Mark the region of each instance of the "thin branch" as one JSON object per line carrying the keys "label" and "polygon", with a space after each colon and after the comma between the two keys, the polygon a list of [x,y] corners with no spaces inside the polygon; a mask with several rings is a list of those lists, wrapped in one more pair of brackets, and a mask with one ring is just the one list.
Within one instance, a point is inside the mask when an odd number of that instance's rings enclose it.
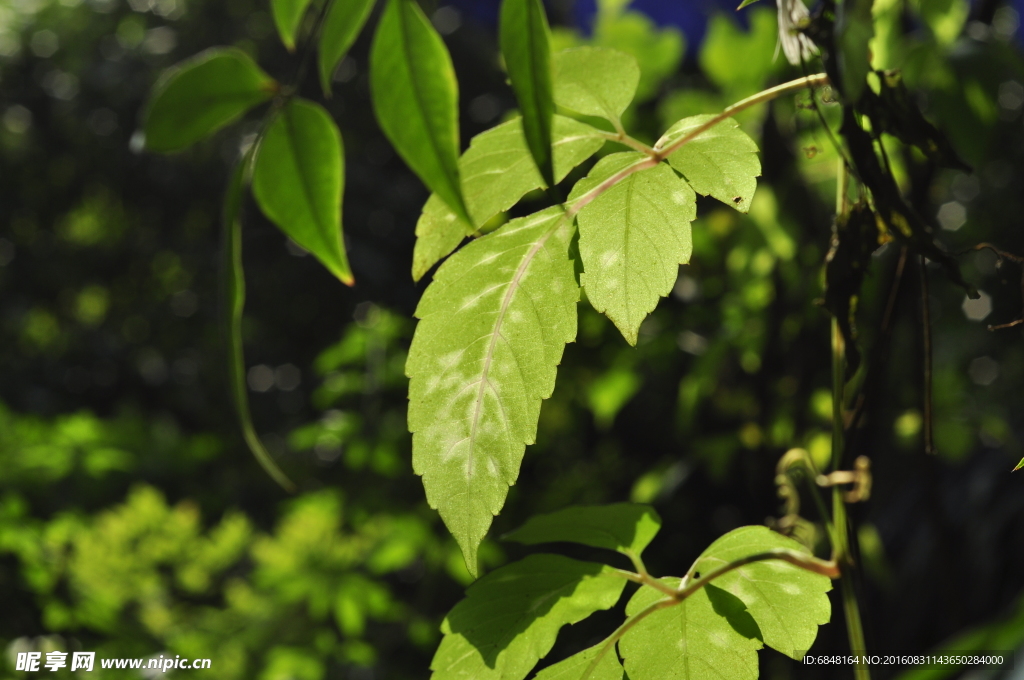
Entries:
{"label": "thin branch", "polygon": [[933,385],[933,360],[930,313],[930,299],[927,270],[924,256],[920,255],[918,259],[921,294],[921,306],[923,341],[923,408],[924,448],[926,453],[932,454],[936,453],[934,442],[932,397]]}
{"label": "thin branch", "polygon": [[632,137],[623,131],[615,133],[603,131],[600,131],[600,136],[607,140],[628,146],[648,156],[652,156],[656,153],[653,148],[639,140]]}

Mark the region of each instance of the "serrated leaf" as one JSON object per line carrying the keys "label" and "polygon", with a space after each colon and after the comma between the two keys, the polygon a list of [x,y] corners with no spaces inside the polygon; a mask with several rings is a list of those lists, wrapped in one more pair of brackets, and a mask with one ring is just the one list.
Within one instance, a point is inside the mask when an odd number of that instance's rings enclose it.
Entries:
{"label": "serrated leaf", "polygon": [[477,571],[476,550],[517,477],[525,446],[535,439],[541,400],[550,396],[565,343],[575,340],[578,292],[568,248],[573,229],[559,206],[514,221],[467,245],[439,268],[415,311],[420,320],[413,339],[406,368],[410,381],[409,429],[413,432],[413,468],[422,477],[429,505],[437,509],[460,546],[471,574]]}
{"label": "serrated leaf", "polygon": [[[765,644],[797,660],[813,644],[819,626],[830,621],[831,607],[827,593],[831,588],[831,579],[778,560],[767,560],[752,563],[736,569],[714,580],[714,585],[738,597],[746,606],[761,630]],[[742,558],[780,548],[806,553],[810,553],[801,543],[760,526],[747,526],[731,531],[713,542],[696,561],[690,572],[704,574]]]}
{"label": "serrated leaf", "polygon": [[443,639],[431,663],[433,680],[521,680],[551,649],[561,626],[581,621],[597,611],[612,608],[620,597],[626,582],[606,565],[579,561],[556,555],[538,554],[495,570],[469,587],[466,598],[454,607],[442,624]]}
{"label": "serrated leaf", "polygon": [[838,63],[840,72],[841,90],[845,101],[851,104],[857,103],[866,85],[867,75],[870,70],[870,42],[874,35],[874,28],[872,12],[873,0],[846,0],[836,9],[835,39],[838,50]]}
{"label": "serrated leaf", "polygon": [[552,130],[555,107],[553,98],[550,45],[550,32],[542,0],[503,0],[501,7],[500,43],[511,85],[515,92],[523,118],[523,126],[530,153],[547,184],[555,183],[552,158]]}
{"label": "serrated leaf", "polygon": [[[584,650],[537,673],[533,680],[579,680],[602,648],[602,644]],[[589,676],[589,680],[625,680],[624,671],[613,649],[606,652]]]}
{"label": "serrated leaf", "polygon": [[[735,120],[728,118],[699,134],[668,156],[669,163],[685,177],[695,191],[703,195],[709,195],[741,212],[747,212],[756,188],[756,179],[761,172],[756,143],[740,128]],[[710,115],[699,115],[686,118],[675,123],[657,143],[656,148],[665,148],[688,135],[714,117]]]}
{"label": "serrated leaf", "polygon": [[554,99],[557,104],[580,114],[603,117],[616,124],[634,97],[640,78],[640,69],[633,57],[613,49],[594,47],[577,47],[555,53],[552,59],[554,78]]}
{"label": "serrated leaf", "polygon": [[318,63],[321,83],[324,93],[329,95],[331,91],[331,79],[339,63],[345,56],[358,36],[366,22],[374,5],[375,0],[336,0],[331,6],[324,20],[319,43]]}
{"label": "serrated leaf", "polygon": [[296,98],[289,101],[271,123],[260,145],[256,159],[253,178],[253,193],[264,214],[295,242],[315,255],[336,277],[349,286],[354,282],[343,245],[341,217],[344,173],[341,134],[328,113],[320,105]]}
{"label": "serrated leaf", "polygon": [[661,528],[661,519],[651,506],[629,503],[620,503],[598,506],[575,506],[551,513],[531,517],[523,526],[502,538],[528,545],[553,542],[569,542],[613,550],[628,555],[639,556]]}
{"label": "serrated leaf", "polygon": [[[529,192],[546,186],[531,157],[522,128],[522,118],[516,118],[475,136],[459,162],[464,195],[475,223],[471,226],[461,219],[434,195],[428,199],[416,228],[417,244],[414,253],[413,276],[417,281],[438,261],[454,250],[465,236],[472,234],[497,214],[508,210]],[[590,126],[556,114],[554,121],[553,159],[556,182],[561,180],[575,167],[599,150],[606,142],[601,132]]]}
{"label": "serrated leaf", "polygon": [[[619,640],[619,648],[629,680],[703,680],[707,678],[726,678],[730,680],[755,680],[758,675],[757,650],[762,647],[756,624],[736,597],[709,584],[695,592],[681,603],[654,612],[637,623]],[[632,616],[666,597],[663,593],[643,585],[626,605],[626,616]],[[667,578],[660,581],[677,588],[679,579]]]}
{"label": "serrated leaf", "polygon": [[304,15],[312,0],[271,0],[272,15],[279,35],[285,47],[290,51],[294,51],[296,42],[296,35]]}
{"label": "serrated leaf", "polygon": [[374,109],[382,130],[408,166],[464,221],[471,222],[462,195],[459,177],[458,86],[451,59],[442,39],[414,0],[389,0],[378,25],[370,56],[370,80]]}
{"label": "serrated leaf", "polygon": [[146,149],[158,152],[169,152],[181,150],[207,137],[240,117],[251,108],[271,98],[277,90],[277,83],[256,65],[248,55],[236,48],[214,48],[203,52],[174,66],[162,75],[147,106],[143,127]]}
{"label": "serrated leaf", "polygon": [[[579,228],[579,250],[584,267],[581,282],[593,307],[611,318],[629,343],[636,345],[639,326],[662,297],[670,293],[678,277],[678,265],[688,262],[692,249],[690,222],[696,217],[696,197],[692,189],[665,164],[659,164],[629,175],[599,195],[581,209],[577,217]],[[577,183],[569,197],[570,204],[620,171],[647,158],[632,151],[603,157],[586,178]]]}

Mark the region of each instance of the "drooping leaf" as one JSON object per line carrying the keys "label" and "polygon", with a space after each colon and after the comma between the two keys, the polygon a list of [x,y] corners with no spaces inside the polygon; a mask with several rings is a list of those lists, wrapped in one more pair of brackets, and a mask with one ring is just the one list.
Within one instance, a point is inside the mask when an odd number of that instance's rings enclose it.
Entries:
{"label": "drooping leaf", "polygon": [[539,554],[497,569],[470,586],[466,598],[454,607],[441,625],[444,636],[431,664],[432,680],[521,680],[551,649],[561,626],[585,619],[596,611],[612,608],[619,599],[626,582],[606,565],[579,561],[556,555]]}
{"label": "drooping leaf", "polygon": [[[465,236],[472,234],[497,214],[508,210],[529,192],[547,186],[531,158],[522,129],[522,118],[516,118],[477,135],[459,161],[464,194],[474,222],[472,226],[461,220],[441,201],[434,196],[428,199],[416,228],[417,244],[414,254],[413,277],[417,280],[438,261],[454,250]],[[606,139],[595,128],[566,117],[556,115],[554,121],[553,159],[556,182],[561,180],[574,168],[602,147]]]}
{"label": "drooping leaf", "polygon": [[[629,175],[596,197],[578,213],[579,249],[584,268],[581,282],[592,305],[612,320],[630,344],[635,344],[641,323],[657,304],[659,298],[670,292],[678,276],[678,266],[689,261],[692,248],[690,222],[696,217],[696,197],[692,189],[665,164],[659,164]],[[577,183],[570,195],[570,202],[592,190],[613,175],[647,157],[634,152],[625,152],[604,157],[586,178]]]}
{"label": "drooping leaf", "polygon": [[324,93],[329,95],[331,91],[331,79],[338,64],[345,56],[358,36],[366,22],[374,5],[374,0],[335,0],[329,9],[324,21],[319,42],[319,56],[318,63],[321,83]]}
{"label": "drooping leaf", "polygon": [[413,435],[413,468],[423,479],[429,505],[437,509],[461,547],[470,572],[477,573],[476,549],[504,502],[508,487],[515,482],[526,444],[534,442],[541,400],[550,396],[565,343],[575,340],[578,290],[568,250],[572,227],[559,206],[514,221],[466,246],[439,268],[415,311],[419,321],[405,368],[410,378],[408,423]]}
{"label": "drooping leaf", "polygon": [[296,37],[299,27],[311,0],[271,0],[271,8],[276,28],[284,46],[290,51],[295,51]]}
{"label": "drooping leaf", "polygon": [[354,282],[342,241],[342,187],[344,178],[342,140],[339,130],[327,112],[317,104],[298,98],[289,101],[269,126],[257,153],[253,178],[253,193],[264,214],[295,242],[315,255],[336,277],[349,286]]}
{"label": "drooping leaf", "polygon": [[242,246],[240,213],[245,185],[246,168],[250,160],[248,154],[238,165],[232,174],[223,204],[224,254],[222,269],[224,278],[225,312],[224,324],[226,329],[229,377],[232,397],[243,436],[252,453],[268,475],[287,491],[293,492],[296,488],[289,478],[278,467],[260,439],[253,424],[249,406],[243,344],[241,327],[245,301],[245,282],[242,264]]}
{"label": "drooping leaf", "polygon": [[[715,579],[713,584],[739,598],[757,623],[765,644],[790,657],[798,659],[813,645],[819,626],[829,622],[832,608],[827,593],[831,588],[831,580],[826,576],[808,571],[779,560],[766,560],[745,565]],[[733,530],[713,542],[701,555],[691,569],[691,573],[706,574],[738,559],[780,548],[805,553],[810,553],[801,543],[761,526],[748,526]]]}
{"label": "drooping leaf", "polygon": [[[579,680],[601,650],[601,644],[582,651],[540,671],[533,680]],[[590,675],[588,680],[625,680],[624,671],[614,650],[610,649],[601,659]]]}
{"label": "drooping leaf", "polygon": [[845,0],[836,9],[835,37],[841,82],[838,84],[846,102],[853,104],[857,103],[866,85],[867,75],[871,68],[870,61],[870,42],[874,35],[872,9],[874,0]]}
{"label": "drooping leaf", "polygon": [[379,23],[371,51],[371,92],[376,115],[383,131],[403,159],[428,187],[434,192],[464,221],[471,222],[461,192],[458,167],[459,145],[458,120],[458,85],[449,53],[442,40],[415,0],[389,0]]}
{"label": "drooping leaf", "polygon": [[634,97],[640,78],[640,71],[635,59],[631,56],[613,49],[593,47],[577,47],[555,53],[552,58],[554,77],[554,99],[557,104],[580,114],[603,117],[616,124]]}
{"label": "drooping leaf", "polygon": [[[681,603],[654,612],[632,627],[619,641],[619,651],[624,660],[625,669],[630,680],[702,680],[706,678],[727,678],[731,680],[755,680],[758,676],[757,651],[762,645],[756,624],[736,597],[710,584],[697,591]],[[625,607],[627,616],[632,616],[667,596],[648,586],[642,586]],[[670,578],[661,581],[673,587],[678,585],[679,579]]]}
{"label": "drooping leaf", "polygon": [[256,65],[248,55],[236,48],[214,48],[203,52],[178,64],[164,73],[155,87],[146,111],[144,124],[145,144],[147,149],[158,152],[171,152],[183,149],[211,135],[218,130],[239,118],[252,107],[271,98],[278,88],[277,83]]}
{"label": "drooping leaf", "polygon": [[522,123],[529,150],[547,185],[555,183],[552,156],[552,131],[554,111],[550,47],[550,32],[542,0],[503,0],[501,7],[500,43],[512,87],[515,92],[523,118]]}
{"label": "drooping leaf", "polygon": [[531,517],[522,527],[506,535],[503,539],[530,545],[553,542],[570,542],[614,550],[627,555],[639,556],[657,533],[661,525],[660,517],[651,506],[629,503],[620,503],[600,506],[572,506],[556,512]]}
{"label": "drooping leaf", "polygon": [[[757,145],[738,125],[735,120],[728,118],[695,136],[668,157],[670,164],[681,173],[698,193],[711,196],[741,212],[747,212],[756,188],[756,179],[762,170],[757,154]],[[675,123],[657,143],[656,148],[665,148],[695,131],[714,116],[699,115],[686,118]]]}

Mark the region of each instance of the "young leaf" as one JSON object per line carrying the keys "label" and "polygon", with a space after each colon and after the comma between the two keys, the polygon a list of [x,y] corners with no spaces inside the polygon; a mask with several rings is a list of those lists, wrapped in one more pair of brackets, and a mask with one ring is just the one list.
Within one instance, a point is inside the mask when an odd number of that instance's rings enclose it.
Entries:
{"label": "young leaf", "polygon": [[365,24],[374,5],[374,0],[335,0],[328,11],[323,24],[319,45],[319,73],[324,94],[331,95],[331,80],[336,68],[351,47]]}
{"label": "young leaf", "polygon": [[737,10],[741,10],[757,1],[758,0],[743,0],[739,6],[738,5]]}
{"label": "young leaf", "polygon": [[245,301],[245,283],[242,262],[242,246],[240,214],[245,184],[246,167],[250,159],[248,154],[238,165],[232,174],[223,207],[224,249],[223,273],[226,302],[223,308],[226,313],[224,321],[226,327],[229,376],[232,397],[244,439],[259,463],[271,478],[287,491],[294,492],[295,486],[276,464],[257,434],[253,424],[249,406],[243,345],[241,328]]}
{"label": "young leaf", "polygon": [[354,282],[343,245],[341,220],[342,186],[344,177],[342,143],[340,132],[327,112],[317,104],[297,98],[290,100],[269,126],[257,153],[253,179],[254,196],[265,215],[295,242],[315,255],[336,277],[349,286]]}
{"label": "young leaf", "polygon": [[165,72],[154,88],[153,95],[147,106],[143,127],[146,149],[158,152],[171,152],[183,149],[207,137],[240,117],[252,107],[271,98],[277,90],[278,84],[258,67],[248,55],[236,48],[215,48],[203,52],[179,64]]}
{"label": "young leaf", "polygon": [[[832,608],[827,593],[831,588],[831,579],[779,560],[766,560],[752,563],[736,569],[714,580],[714,585],[738,597],[756,621],[767,645],[788,656],[798,659],[800,653],[809,649],[813,643],[819,626],[829,622]],[[779,548],[810,553],[802,544],[762,526],[746,526],[732,531],[713,542],[702,554],[691,569],[691,573],[705,574],[741,558]]]}
{"label": "young leaf", "polygon": [[546,183],[551,186],[555,183],[551,149],[554,108],[551,69],[550,32],[542,0],[504,0],[501,7],[500,42],[510,80],[523,116],[523,126],[529,150]]}
{"label": "young leaf", "polygon": [[[756,177],[760,175],[761,168],[757,153],[757,145],[738,125],[735,120],[729,118],[700,133],[667,157],[670,164],[684,176],[697,193],[711,196],[741,212],[747,212],[756,187]],[[656,148],[664,148],[687,136],[713,117],[712,115],[697,115],[680,120],[669,129],[657,143]]]}
{"label": "young leaf", "polygon": [[[494,216],[509,209],[529,192],[547,186],[531,158],[522,129],[522,118],[516,118],[477,135],[459,161],[464,194],[474,222],[472,226],[461,220],[435,195],[428,200],[416,228],[417,244],[414,254],[413,276],[416,281],[438,261],[454,250],[466,235],[470,235]],[[557,114],[554,119],[553,159],[556,182],[561,180],[575,167],[602,147],[605,141],[598,129]]]}
{"label": "young leaf", "polygon": [[504,536],[504,540],[513,541],[528,545],[553,542],[570,542],[614,550],[627,555],[639,556],[661,528],[661,519],[651,506],[629,503],[619,503],[599,506],[572,506],[556,512],[531,517],[522,527]]}
{"label": "young leaf", "polygon": [[538,554],[495,570],[469,587],[466,598],[455,606],[442,623],[442,631],[445,635],[431,663],[432,680],[463,678],[478,680],[520,680],[551,650],[561,626],[581,621],[597,611],[611,608],[619,599],[626,582],[606,565],[579,561],[556,555]]}
{"label": "young leaf", "polygon": [[[584,650],[537,673],[533,680],[579,680],[601,650],[601,644]],[[625,680],[624,671],[614,650],[609,650],[604,655],[590,674],[589,680]]]}
{"label": "young leaf", "polygon": [[633,56],[608,48],[588,47],[577,47],[553,54],[554,88],[555,103],[580,114],[603,117],[618,125],[621,115],[632,101],[640,79],[640,70]]}
{"label": "young leaf", "polygon": [[389,0],[380,20],[371,50],[371,92],[376,115],[383,131],[403,159],[428,187],[439,196],[464,221],[471,222],[462,197],[458,166],[459,147],[457,82],[450,56],[442,40],[414,0]]}
{"label": "young leaf", "polygon": [[306,11],[312,0],[271,0],[271,8],[275,24],[282,42],[289,51],[294,51],[296,34]]}
{"label": "young leaf", "polygon": [[[630,344],[636,344],[638,330],[642,322],[655,307],[659,298],[670,292],[678,276],[678,266],[689,261],[692,250],[690,223],[696,216],[696,197],[692,189],[665,164],[661,163],[629,175],[586,205],[578,214],[579,232],[579,250],[584,268],[581,282],[592,305],[612,320]],[[613,175],[647,157],[633,152],[625,152],[604,157],[586,178],[577,183],[570,195],[570,202],[591,190]]]}
{"label": "young leaf", "polygon": [[[737,598],[710,584],[695,592],[681,603],[655,611],[638,622],[619,640],[619,651],[624,660],[624,666],[630,680],[700,680],[704,678],[727,678],[731,680],[755,680],[758,675],[757,650],[762,647],[757,626]],[[643,585],[626,605],[626,616],[632,616],[666,597],[663,593]],[[662,579],[668,586],[677,587],[680,579]]]}
{"label": "young leaf", "polygon": [[508,487],[515,482],[526,444],[534,442],[541,401],[550,396],[565,343],[575,340],[578,291],[568,248],[573,229],[560,207],[553,207],[528,217],[517,219],[466,246],[439,268],[416,309],[419,319],[405,370],[410,377],[408,423],[413,435],[413,469],[422,476],[429,505],[437,509],[460,546],[471,574],[477,571],[476,549],[504,502]]}

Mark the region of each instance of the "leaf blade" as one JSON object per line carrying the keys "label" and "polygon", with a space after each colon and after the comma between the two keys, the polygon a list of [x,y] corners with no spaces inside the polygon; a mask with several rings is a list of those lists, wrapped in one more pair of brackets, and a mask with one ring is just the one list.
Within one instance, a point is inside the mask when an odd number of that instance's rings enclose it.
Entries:
{"label": "leaf blade", "polygon": [[596,47],[576,47],[553,54],[553,95],[556,103],[580,114],[603,117],[617,125],[621,115],[632,101],[640,80],[640,69],[633,57],[613,49]]}
{"label": "leaf blade", "polygon": [[547,185],[555,184],[552,156],[552,131],[555,106],[554,102],[551,67],[550,32],[544,8],[540,0],[503,0],[501,7],[500,30],[500,43],[512,87],[515,92],[523,118],[523,128],[531,155]]}
{"label": "leaf blade", "polygon": [[251,108],[271,98],[277,88],[277,83],[256,65],[248,55],[235,48],[212,48],[178,64],[162,74],[147,105],[143,126],[146,148],[151,151],[167,153],[181,150],[205,138],[239,118]]}
{"label": "leaf blade", "polygon": [[375,0],[345,0],[334,2],[325,17],[318,48],[318,68],[323,92],[328,95],[331,93],[331,78],[336,68],[352,46],[366,22],[375,4]]}
{"label": "leaf blade", "polygon": [[371,49],[371,93],[377,118],[383,131],[408,166],[464,221],[471,222],[462,195],[459,176],[458,87],[450,56],[442,40],[414,0],[389,0],[380,21]]}
{"label": "leaf blade", "polygon": [[[534,680],[579,680],[603,646],[599,645],[586,649],[542,670],[535,676]],[[589,680],[625,680],[624,671],[614,651],[609,650],[602,658],[589,676]]]}
{"label": "leaf blade", "polygon": [[282,42],[289,52],[294,52],[296,44],[296,35],[305,12],[311,3],[311,0],[271,0],[271,6],[274,22]]}
{"label": "leaf blade", "polygon": [[326,110],[314,103],[297,98],[289,101],[270,125],[262,141],[256,158],[253,179],[254,196],[265,215],[298,244],[315,255],[331,272],[347,285],[353,285],[354,281],[343,245],[341,216],[344,173],[341,134]]}
{"label": "leaf blade", "polygon": [[566,343],[575,339],[578,289],[567,247],[573,231],[560,208],[556,207],[513,221],[464,247],[438,270],[415,311],[419,321],[405,369],[410,378],[408,424],[413,436],[413,469],[422,477],[429,505],[437,509],[462,549],[469,571],[476,574],[476,549],[503,503],[509,486],[515,482],[526,444],[535,439],[540,404],[553,390],[556,370]]}
{"label": "leaf blade", "polygon": [[661,528],[661,519],[651,506],[629,503],[619,503],[599,506],[572,506],[556,512],[531,517],[523,526],[505,535],[503,539],[529,545],[553,542],[569,542],[613,550],[628,555],[639,556]]}

